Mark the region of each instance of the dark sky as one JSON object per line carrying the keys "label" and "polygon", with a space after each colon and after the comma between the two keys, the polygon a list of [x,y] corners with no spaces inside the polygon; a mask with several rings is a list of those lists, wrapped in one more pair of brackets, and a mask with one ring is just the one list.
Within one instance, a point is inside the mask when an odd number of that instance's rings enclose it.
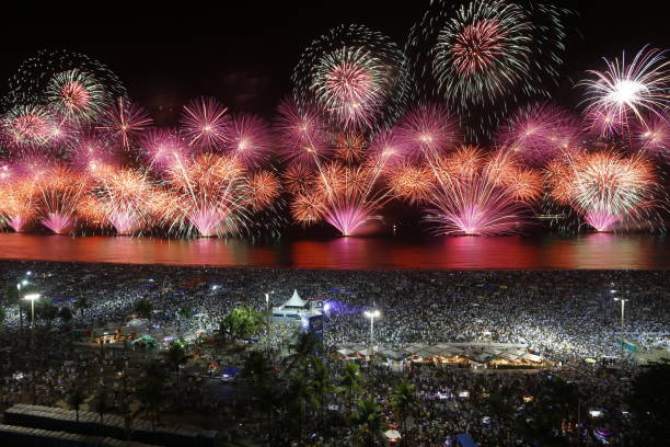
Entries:
{"label": "dark sky", "polygon": [[[304,46],[331,27],[343,23],[362,23],[386,33],[399,43],[403,42],[412,23],[420,17],[429,0],[313,0],[309,2],[275,1],[269,3],[239,0],[205,3],[193,1],[162,2],[152,6],[137,6],[146,2],[90,1],[84,4],[63,0],[25,5],[26,1],[3,4],[3,19],[1,27],[2,59],[0,66],[1,91],[6,89],[5,80],[24,58],[43,48],[66,48],[81,51],[107,64],[125,82],[131,96],[149,106],[155,114],[157,105],[177,107],[196,95],[215,95],[235,110],[267,112],[288,90],[290,72]],[[670,49],[670,26],[661,1],[637,0],[566,0],[580,15],[570,40],[563,85],[568,85],[586,69],[600,67],[600,56],[616,57],[623,49],[636,50],[646,43]]]}

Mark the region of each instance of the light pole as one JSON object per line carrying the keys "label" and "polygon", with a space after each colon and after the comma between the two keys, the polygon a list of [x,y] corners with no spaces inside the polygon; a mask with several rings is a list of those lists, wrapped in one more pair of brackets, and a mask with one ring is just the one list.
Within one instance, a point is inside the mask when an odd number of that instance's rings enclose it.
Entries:
{"label": "light pole", "polygon": [[41,295],[38,293],[30,293],[25,295],[23,299],[31,301],[31,321],[30,344],[30,349],[32,353],[31,360],[31,378],[32,400],[34,405],[36,401],[36,393],[35,372],[34,357],[35,359],[34,346],[35,345],[34,338],[35,316],[35,301],[39,299]]}
{"label": "light pole", "polygon": [[39,299],[42,296],[38,293],[31,293],[24,296],[24,300],[29,300],[31,303],[31,330],[34,330],[35,320],[35,301]]}
{"label": "light pole", "polygon": [[372,352],[374,345],[373,346],[374,338],[374,320],[381,317],[381,312],[377,309],[371,309],[364,312],[364,316],[370,320],[370,356],[372,356]]}
{"label": "light pole", "polygon": [[270,319],[270,294],[274,294],[274,291],[270,291],[265,293],[266,311],[266,352],[269,353],[270,349],[270,326],[271,328]]}
{"label": "light pole", "polygon": [[621,306],[621,349],[622,359],[624,356],[624,344],[625,314],[625,303],[629,301],[630,300],[622,298],[616,297],[614,299],[615,302],[620,302]]}

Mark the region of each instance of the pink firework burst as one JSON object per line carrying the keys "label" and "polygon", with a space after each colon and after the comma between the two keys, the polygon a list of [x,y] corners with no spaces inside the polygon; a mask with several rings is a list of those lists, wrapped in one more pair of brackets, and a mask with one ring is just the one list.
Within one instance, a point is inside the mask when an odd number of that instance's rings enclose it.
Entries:
{"label": "pink firework burst", "polygon": [[639,127],[636,133],[640,149],[652,155],[667,157],[670,153],[670,123],[667,117],[656,117],[647,121],[647,124]]}
{"label": "pink firework burst", "polygon": [[353,236],[362,234],[363,228],[372,221],[375,217],[371,215],[370,210],[366,207],[364,203],[352,203],[350,204],[337,205],[333,207],[329,207],[325,212],[324,219],[341,233],[345,237]]}
{"label": "pink firework burst", "polygon": [[133,103],[122,97],[118,97],[112,106],[107,108],[96,128],[104,133],[111,138],[119,143],[124,150],[129,150],[133,141],[153,124],[153,120],[143,108]]}
{"label": "pink firework burst", "polygon": [[180,128],[188,144],[200,149],[215,149],[222,145],[225,141],[229,118],[227,114],[227,109],[214,98],[197,98],[183,108],[180,124]]}
{"label": "pink firework burst", "polygon": [[157,169],[161,171],[175,169],[183,169],[183,166],[187,164],[191,154],[191,150],[176,131],[169,129],[153,129],[147,132],[143,141],[143,145],[150,163],[150,168]]}
{"label": "pink firework burst", "polygon": [[40,148],[46,146],[53,136],[53,117],[45,108],[37,105],[20,105],[12,108],[2,117],[2,129],[5,142],[12,148],[19,150],[36,148]]}
{"label": "pink firework burst", "polygon": [[617,58],[613,61],[605,60],[607,71],[588,71],[592,78],[580,82],[586,88],[586,116],[590,123],[591,129],[603,135],[615,134],[620,135],[628,132],[635,123],[644,125],[649,116],[662,116],[662,110],[670,104],[670,95],[668,91],[670,84],[670,63],[665,56],[665,52],[645,46],[628,64],[625,53],[621,59]]}
{"label": "pink firework burst", "polygon": [[283,157],[287,160],[310,164],[317,160],[326,158],[330,149],[329,138],[329,132],[319,111],[313,107],[298,108],[294,101],[283,101],[278,108],[279,117],[275,127]]}
{"label": "pink firework burst", "polygon": [[268,159],[271,154],[272,146],[272,136],[269,127],[265,121],[259,117],[252,115],[241,115],[233,118],[226,132],[225,146],[226,150],[238,160],[248,167],[253,167],[258,166]]}
{"label": "pink firework burst", "polygon": [[456,146],[460,140],[460,135],[456,119],[441,105],[432,104],[420,106],[409,112],[405,116],[393,130],[409,158],[414,160],[425,159],[434,160],[442,152],[448,151]]}
{"label": "pink firework burst", "polygon": [[86,175],[96,175],[99,171],[112,168],[118,164],[112,148],[108,140],[93,132],[91,133],[83,134],[76,140],[71,153],[71,163],[74,168]]}
{"label": "pink firework burst", "polygon": [[582,137],[579,120],[568,112],[552,105],[546,103],[532,105],[517,112],[508,123],[499,133],[497,139],[498,145],[512,152],[527,164],[536,167],[542,167],[555,158],[563,151],[577,147],[581,144]]}
{"label": "pink firework burst", "polygon": [[[507,153],[495,153],[484,159],[480,150],[466,148],[458,151],[442,161],[440,169],[446,171],[437,173],[436,186],[429,200],[430,209],[427,220],[434,224],[436,233],[446,235],[453,234],[487,236],[502,235],[518,232],[526,223],[533,203],[538,198],[541,185],[538,175],[532,176],[527,171],[520,175],[517,164]],[[473,167],[463,170],[462,166],[466,155],[473,157],[472,163],[465,163]]]}

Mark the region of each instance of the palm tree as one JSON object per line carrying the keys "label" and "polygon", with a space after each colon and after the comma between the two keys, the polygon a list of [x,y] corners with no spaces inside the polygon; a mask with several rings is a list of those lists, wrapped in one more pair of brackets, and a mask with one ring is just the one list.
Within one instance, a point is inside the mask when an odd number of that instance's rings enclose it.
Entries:
{"label": "palm tree", "polygon": [[333,392],[334,388],[330,377],[329,370],[321,359],[317,357],[315,357],[312,362],[311,383],[312,388],[315,394],[319,399],[318,403],[320,419],[320,427],[322,431],[325,427],[325,418],[324,418],[326,406],[327,396]]}
{"label": "palm tree", "polygon": [[372,447],[383,437],[382,428],[381,406],[373,400],[369,399],[364,399],[358,402],[353,421],[358,426],[361,431],[361,434],[366,438],[368,447]]}
{"label": "palm tree", "polygon": [[160,422],[160,407],[165,397],[166,374],[163,365],[158,360],[150,360],[144,367],[143,374],[137,389],[137,398],[141,401],[145,411],[152,417],[152,427],[155,429],[156,424]]}
{"label": "palm tree", "polygon": [[406,380],[402,380],[394,389],[391,396],[391,406],[397,414],[401,422],[402,440],[403,445],[412,445],[409,441],[409,434],[407,428],[407,419],[415,410],[417,403],[415,386]]}
{"label": "palm tree", "polygon": [[310,332],[305,333],[300,333],[296,342],[291,347],[292,353],[284,359],[287,363],[287,370],[291,371],[296,367],[300,365],[305,370],[309,367],[317,351],[318,344],[318,340],[314,334]]}
{"label": "palm tree", "polygon": [[3,324],[6,317],[6,312],[4,307],[1,303],[0,306],[0,328],[2,327],[2,323]]}
{"label": "palm tree", "polygon": [[74,308],[79,312],[81,320],[84,316],[84,310],[87,309],[91,307],[91,305],[88,299],[84,296],[80,296],[75,300],[74,304]]}
{"label": "palm tree", "polygon": [[341,377],[339,382],[340,384],[340,389],[344,392],[347,409],[346,412],[348,418],[351,414],[355,394],[360,390],[362,378],[360,371],[360,367],[356,364],[351,362],[346,363]]}
{"label": "palm tree", "polygon": [[170,345],[168,350],[164,352],[167,363],[171,365],[175,372],[179,373],[179,367],[184,364],[188,361],[188,356],[184,347],[183,343],[178,341],[173,341]]}
{"label": "palm tree", "polygon": [[103,424],[103,417],[105,412],[110,409],[110,400],[107,388],[104,383],[101,383],[94,395],[92,403],[92,409],[97,412],[100,418],[100,423]]}
{"label": "palm tree", "polygon": [[297,423],[297,427],[293,427],[297,430],[298,442],[299,446],[303,444],[305,419],[307,415],[317,404],[313,390],[307,378],[302,373],[296,373],[291,378],[285,396],[289,411],[287,413],[289,423]]}
{"label": "palm tree", "polygon": [[58,316],[63,323],[63,324],[68,325],[71,321],[73,317],[72,313],[69,307],[64,306],[60,308],[58,312]]}
{"label": "palm tree", "polygon": [[150,320],[152,315],[153,309],[152,302],[145,298],[142,298],[135,303],[134,309],[137,314],[141,317]]}
{"label": "palm tree", "polygon": [[79,412],[81,404],[85,401],[85,389],[81,381],[76,378],[68,389],[67,394],[67,402],[70,407],[75,411],[76,418],[76,422],[79,422]]}
{"label": "palm tree", "polygon": [[41,301],[36,313],[38,318],[45,320],[47,328],[51,328],[52,323],[54,319],[58,316],[59,311],[57,307],[49,300]]}

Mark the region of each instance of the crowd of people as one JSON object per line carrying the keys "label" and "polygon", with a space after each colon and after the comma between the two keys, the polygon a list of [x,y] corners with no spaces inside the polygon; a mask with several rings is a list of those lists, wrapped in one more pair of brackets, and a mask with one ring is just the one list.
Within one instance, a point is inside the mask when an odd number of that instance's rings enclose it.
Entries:
{"label": "crowd of people", "polygon": [[[400,272],[366,271],[346,272],[314,270],[174,268],[162,266],[125,266],[121,265],[12,263],[3,265],[0,280],[7,284],[25,277],[28,271],[43,294],[58,305],[70,305],[83,296],[90,305],[79,317],[85,324],[99,327],[126,319],[139,299],[149,299],[153,305],[155,326],[177,324],[186,332],[196,329],[211,331],[232,308],[243,305],[266,311],[265,293],[270,293],[270,306],[282,305],[296,289],[303,298],[325,300],[330,310],[325,335],[328,345],[367,342],[369,335],[369,324],[362,311],[375,307],[382,313],[375,325],[375,341],[390,347],[411,343],[469,342],[480,341],[526,344],[533,350],[556,360],[619,355],[622,331],[627,342],[641,349],[667,346],[670,339],[670,308],[665,305],[665,292],[670,284],[670,278],[661,272],[609,271],[576,271]],[[18,314],[15,308],[9,310],[8,325],[18,325]],[[627,299],[622,329],[620,304],[615,298]],[[180,318],[179,309],[191,309],[189,319]]]}
{"label": "crowd of people", "polygon": [[[139,300],[147,300],[152,304],[151,327],[166,334],[214,333],[225,316],[236,307],[249,306],[261,311],[285,303],[296,289],[303,298],[321,300],[328,304],[324,334],[327,347],[368,342],[370,325],[363,312],[372,308],[380,310],[380,317],[375,322],[375,343],[394,349],[407,343],[480,342],[527,344],[530,349],[561,365],[560,380],[580,384],[581,399],[591,407],[605,409],[609,414],[608,429],[624,426],[622,401],[633,373],[623,366],[616,371],[586,366],[584,360],[621,356],[621,336],[638,349],[669,348],[670,309],[664,303],[670,280],[664,273],[651,271],[489,271],[471,272],[286,270],[282,269],[220,269],[201,267],[142,266],[17,262],[0,264],[0,281],[8,287],[28,282],[55,306],[72,308],[76,326],[97,328],[126,323],[132,318]],[[443,445],[446,433],[470,432],[484,445],[495,445],[494,440],[506,439],[511,446],[521,435],[517,420],[504,417],[506,404],[515,415],[528,403],[526,397],[537,399],[557,371],[549,370],[533,374],[487,373],[479,374],[461,370],[413,366],[406,374],[416,390],[419,406],[411,427],[417,445]],[[0,366],[1,408],[22,400],[32,391],[26,388],[27,382],[38,388],[36,402],[50,405],[66,399],[72,378],[87,370],[86,365],[99,365],[90,352],[73,354],[71,348],[55,337],[45,338],[41,347],[30,346],[31,341],[16,336],[20,322],[18,306],[8,306],[0,337],[0,351],[5,359]],[[388,397],[399,379],[393,372],[375,365],[368,368],[377,377],[366,384],[369,393],[379,402],[388,425],[398,424]],[[203,398],[212,392],[199,383],[182,380],[180,385],[197,405],[208,407],[203,414],[227,415],[225,401]],[[282,344],[289,335],[290,328],[278,325],[269,342]],[[27,378],[37,367],[40,377],[17,381],[17,372]],[[355,435],[355,430],[346,430],[332,439],[346,439]],[[622,329],[620,300],[627,299]],[[580,436],[575,427],[563,427],[572,436]],[[490,398],[491,395],[506,396],[504,404]],[[580,417],[588,418],[587,409],[577,410]],[[23,354],[40,351],[37,357]]]}

